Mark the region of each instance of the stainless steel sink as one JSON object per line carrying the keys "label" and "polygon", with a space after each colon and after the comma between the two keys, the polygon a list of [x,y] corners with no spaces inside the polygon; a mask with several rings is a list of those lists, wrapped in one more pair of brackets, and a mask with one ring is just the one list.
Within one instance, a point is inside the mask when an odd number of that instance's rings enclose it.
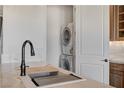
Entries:
{"label": "stainless steel sink", "polygon": [[45,72],[39,73],[29,74],[30,77],[33,83],[37,86],[43,86],[47,85],[60,83],[70,81],[82,79],[81,77],[76,76],[73,74],[65,74],[58,71],[54,71],[52,72]]}

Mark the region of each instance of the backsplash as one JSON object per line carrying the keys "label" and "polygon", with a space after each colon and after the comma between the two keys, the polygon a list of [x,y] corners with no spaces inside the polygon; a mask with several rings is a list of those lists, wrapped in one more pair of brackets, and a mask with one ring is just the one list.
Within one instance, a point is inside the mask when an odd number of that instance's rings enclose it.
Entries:
{"label": "backsplash", "polygon": [[110,58],[124,58],[124,41],[111,41],[110,44],[110,48],[109,46],[110,50],[109,48],[109,54]]}

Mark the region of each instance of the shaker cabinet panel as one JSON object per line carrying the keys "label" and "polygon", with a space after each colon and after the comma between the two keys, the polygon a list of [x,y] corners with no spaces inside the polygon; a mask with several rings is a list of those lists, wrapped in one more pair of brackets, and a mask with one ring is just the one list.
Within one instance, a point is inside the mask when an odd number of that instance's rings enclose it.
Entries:
{"label": "shaker cabinet panel", "polygon": [[123,77],[117,74],[113,73],[111,73],[110,76],[111,77],[110,84],[111,85],[115,87],[120,88],[123,86],[123,82],[122,84],[123,80]]}
{"label": "shaker cabinet panel", "polygon": [[124,64],[110,63],[110,85],[118,88],[124,88],[124,70],[123,71],[122,66],[124,68]]}

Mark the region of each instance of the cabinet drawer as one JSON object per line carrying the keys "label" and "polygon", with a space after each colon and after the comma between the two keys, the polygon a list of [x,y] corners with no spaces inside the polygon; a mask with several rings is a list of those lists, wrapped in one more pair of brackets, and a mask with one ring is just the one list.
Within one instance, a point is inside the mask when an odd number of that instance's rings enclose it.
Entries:
{"label": "cabinet drawer", "polygon": [[110,68],[111,70],[115,70],[124,71],[124,64],[122,64],[110,63]]}
{"label": "cabinet drawer", "polygon": [[110,73],[115,74],[122,76],[124,76],[123,74],[124,72],[116,70],[110,69]]}
{"label": "cabinet drawer", "polygon": [[123,76],[113,73],[111,73],[110,76],[110,85],[114,86],[115,87],[121,88],[124,87],[123,84],[124,86],[123,77]]}

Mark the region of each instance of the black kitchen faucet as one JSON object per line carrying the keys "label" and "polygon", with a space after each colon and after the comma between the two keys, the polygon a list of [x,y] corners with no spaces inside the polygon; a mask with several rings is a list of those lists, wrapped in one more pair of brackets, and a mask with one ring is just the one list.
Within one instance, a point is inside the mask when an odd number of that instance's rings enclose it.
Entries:
{"label": "black kitchen faucet", "polygon": [[21,72],[20,76],[25,76],[26,74],[26,67],[27,67],[25,63],[25,47],[27,43],[29,43],[31,50],[31,56],[35,56],[35,54],[34,50],[33,45],[30,40],[27,40],[23,43],[22,48],[22,54],[21,67],[20,65]]}

